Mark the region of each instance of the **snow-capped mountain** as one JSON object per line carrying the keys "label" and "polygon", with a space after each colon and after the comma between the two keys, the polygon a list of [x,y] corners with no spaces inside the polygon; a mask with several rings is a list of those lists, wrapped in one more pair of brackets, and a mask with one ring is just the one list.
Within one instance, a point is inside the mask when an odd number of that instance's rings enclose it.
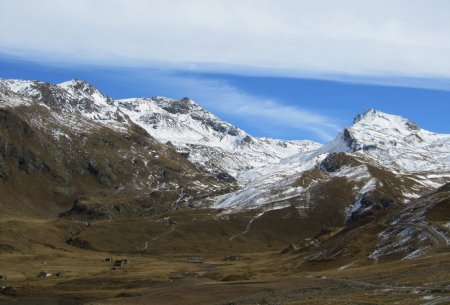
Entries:
{"label": "snow-capped mountain", "polygon": [[438,134],[428,131],[422,129],[414,123],[402,117],[388,114],[371,109],[356,117],[352,126],[346,129],[332,142],[322,148],[322,151],[358,153],[369,157],[373,162],[386,167],[395,172],[406,173],[414,173],[434,171],[438,169],[445,172],[450,170],[450,135]]}
{"label": "snow-capped mountain", "polygon": [[[448,186],[432,196],[432,200],[416,198],[450,181],[450,136],[426,131],[404,118],[371,109],[356,117],[352,125],[342,130],[333,141],[322,145],[308,141],[288,141],[254,137],[215,116],[188,98],[174,99],[160,97],[114,100],[86,82],[75,80],[56,85],[37,81],[0,80],[0,204],[13,216],[19,209],[24,215],[35,214],[45,217],[59,215],[87,219],[110,219],[164,213],[172,209],[211,207],[218,209],[216,217],[227,219],[240,215],[251,218],[244,232],[229,238],[245,235],[259,219],[278,212],[282,215],[296,215],[304,224],[337,232],[343,228],[362,228],[361,223],[371,223],[380,234],[367,257],[375,259],[399,253],[406,259],[448,245],[447,224],[428,222],[427,213],[435,205],[440,207],[442,198],[448,198]],[[333,245],[324,245],[324,251],[314,243],[313,250],[307,249],[312,258],[340,253]],[[345,239],[355,237],[357,233],[344,235]],[[401,249],[413,243],[406,252]]]}
{"label": "snow-capped mountain", "polygon": [[161,97],[114,100],[107,96],[91,85],[83,81],[73,80],[56,85],[36,81],[2,80],[0,85],[18,94],[39,100],[46,99],[59,106],[63,111],[79,113],[90,119],[110,127],[125,130],[129,125],[129,120],[143,128],[151,135],[162,143],[172,145],[183,155],[220,179],[229,180],[240,179],[240,175],[249,169],[275,163],[288,156],[317,148],[320,144],[310,141],[290,141],[267,138],[255,138],[238,128],[222,120],[206,110],[188,98],[183,98],[179,100]]}
{"label": "snow-capped mountain", "polygon": [[239,179],[241,174],[250,169],[279,162],[281,159],[297,153],[312,150],[321,145],[311,141],[290,141],[267,138],[255,138],[238,128],[222,120],[206,110],[188,98],[178,100],[160,97],[155,97],[150,99],[132,99],[118,100],[117,104],[123,112],[127,114],[133,122],[140,125],[150,134],[162,142],[172,144],[191,161],[200,164],[209,171],[221,175],[230,175]]}
{"label": "snow-capped mountain", "polygon": [[374,110],[370,110],[356,117],[352,126],[343,130],[334,140],[314,150],[297,154],[282,160],[278,163],[247,171],[243,176],[243,181],[247,182],[246,186],[236,192],[220,197],[215,205],[216,208],[223,208],[229,211],[254,208],[273,209],[280,208],[293,204],[301,210],[307,209],[316,202],[321,191],[331,183],[340,185],[336,192],[348,194],[342,198],[338,209],[341,216],[349,221],[363,214],[372,213],[374,197],[379,201],[382,196],[385,203],[403,203],[445,183],[450,180],[450,135],[438,134],[421,129],[415,124],[404,118]]}
{"label": "snow-capped mountain", "polygon": [[[29,102],[41,101],[66,115],[61,116],[71,127],[86,131],[99,125],[123,132],[139,126],[159,141],[173,147],[190,161],[197,164],[221,180],[233,181],[236,177],[242,189],[218,198],[213,207],[234,211],[257,208],[275,209],[294,204],[299,210],[309,210],[325,196],[337,196],[335,209],[341,220],[353,221],[363,214],[372,214],[373,207],[386,208],[394,203],[403,203],[447,182],[450,174],[450,136],[426,131],[404,118],[374,110],[370,110],[356,117],[353,124],[339,133],[334,140],[322,146],[310,141],[288,141],[265,138],[256,138],[217,117],[188,98],[174,99],[160,97],[114,100],[86,82],[75,80],[56,85],[36,81],[0,80],[4,100],[13,103],[29,98]],[[77,114],[87,119],[81,124],[77,124]],[[22,98],[17,99],[14,94]]]}

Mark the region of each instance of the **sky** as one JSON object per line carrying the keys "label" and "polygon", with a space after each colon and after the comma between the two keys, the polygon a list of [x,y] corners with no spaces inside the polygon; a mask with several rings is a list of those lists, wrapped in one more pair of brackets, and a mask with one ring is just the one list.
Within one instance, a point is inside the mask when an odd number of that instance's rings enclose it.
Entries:
{"label": "sky", "polygon": [[215,114],[254,135],[290,139],[309,139],[325,143],[336,136],[337,132],[351,123],[355,115],[371,108],[403,116],[432,131],[450,134],[448,116],[450,109],[450,0],[380,0],[376,1],[354,0],[283,0],[243,0],[237,1],[215,0],[40,0],[0,0],[0,78],[36,79],[56,83],[75,78],[88,81],[113,98],[152,96],[189,97]]}

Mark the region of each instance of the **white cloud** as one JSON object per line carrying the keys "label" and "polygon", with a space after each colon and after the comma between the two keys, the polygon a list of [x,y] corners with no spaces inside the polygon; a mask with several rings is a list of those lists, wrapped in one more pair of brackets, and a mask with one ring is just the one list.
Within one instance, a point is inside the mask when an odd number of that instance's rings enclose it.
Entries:
{"label": "white cloud", "polygon": [[199,78],[191,76],[184,76],[153,73],[138,76],[159,87],[169,86],[172,94],[178,94],[187,95],[213,113],[231,118],[235,121],[244,122],[263,134],[275,137],[282,137],[289,133],[295,139],[311,138],[322,141],[327,141],[335,137],[337,132],[342,128],[340,123],[336,119],[304,109],[298,106],[288,105],[275,99],[260,97],[243,91],[222,80]]}
{"label": "white cloud", "polygon": [[301,1],[253,0],[230,1],[226,0],[99,0],[95,1],[85,0],[0,0],[0,43],[2,52],[48,60],[72,62],[79,61],[120,65],[144,65],[161,66],[167,69],[214,70],[234,73],[269,74],[337,78],[341,75],[368,76],[450,78],[450,2],[446,0],[379,0],[375,1],[347,0],[340,1],[330,0]]}

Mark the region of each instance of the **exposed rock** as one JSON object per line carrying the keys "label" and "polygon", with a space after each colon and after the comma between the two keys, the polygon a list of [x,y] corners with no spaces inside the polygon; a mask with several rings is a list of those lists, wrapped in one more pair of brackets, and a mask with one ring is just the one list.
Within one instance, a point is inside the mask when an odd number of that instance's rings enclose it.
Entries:
{"label": "exposed rock", "polygon": [[80,248],[85,249],[92,249],[92,248],[89,242],[80,238],[81,237],[70,237],[66,239],[66,243],[69,245]]}
{"label": "exposed rock", "polygon": [[360,150],[356,139],[352,136],[351,131],[347,128],[345,128],[343,132],[343,140],[352,151]]}
{"label": "exposed rock", "polygon": [[359,162],[353,157],[342,152],[337,153],[333,152],[328,154],[326,158],[320,163],[319,168],[321,171],[330,172],[335,172],[339,170],[343,167],[345,166],[354,167],[360,165],[360,162]]}
{"label": "exposed rock", "polygon": [[234,177],[225,172],[219,172],[221,173],[217,173],[216,178],[223,181],[232,183],[233,182],[237,181],[236,180]]}
{"label": "exposed rock", "polygon": [[245,143],[251,143],[252,141],[251,137],[248,135],[246,136],[241,140]]}
{"label": "exposed rock", "polygon": [[93,202],[87,199],[83,198],[78,198],[73,207],[69,211],[61,213],[59,217],[78,218],[89,220],[111,219],[112,217],[109,207],[106,207],[100,203]]}
{"label": "exposed rock", "polygon": [[384,194],[378,191],[370,191],[359,196],[357,200],[353,205],[350,213],[347,218],[347,223],[353,223],[358,222],[362,220],[367,220],[368,217],[384,213],[390,209],[395,205],[395,200]]}

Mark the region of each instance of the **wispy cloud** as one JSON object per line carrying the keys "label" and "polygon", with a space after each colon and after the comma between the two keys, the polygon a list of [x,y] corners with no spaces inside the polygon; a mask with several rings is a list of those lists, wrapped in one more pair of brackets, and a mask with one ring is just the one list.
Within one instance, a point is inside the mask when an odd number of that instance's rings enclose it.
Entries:
{"label": "wispy cloud", "polygon": [[220,0],[101,0],[95,1],[85,0],[71,1],[49,0],[18,0],[14,1],[0,0],[0,43],[2,52],[53,61],[78,61],[119,65],[158,66],[168,69],[179,69],[199,71],[211,70],[232,73],[324,77],[338,79],[343,76],[364,76],[363,81],[371,82],[371,76],[396,77],[450,78],[450,2],[446,0],[385,0],[371,1],[349,0],[342,1],[328,0],[307,1],[249,0],[236,1]]}
{"label": "wispy cloud", "polygon": [[312,138],[321,141],[327,141],[335,137],[338,130],[342,128],[341,124],[334,118],[308,110],[296,105],[289,105],[282,101],[271,98],[257,96],[237,88],[222,80],[201,77],[154,73],[141,75],[150,83],[160,88],[169,86],[171,93],[175,95],[180,94],[188,96],[213,113],[248,125],[252,125],[252,129],[258,129],[260,133],[274,137],[282,137],[290,133],[291,138],[298,139]]}

